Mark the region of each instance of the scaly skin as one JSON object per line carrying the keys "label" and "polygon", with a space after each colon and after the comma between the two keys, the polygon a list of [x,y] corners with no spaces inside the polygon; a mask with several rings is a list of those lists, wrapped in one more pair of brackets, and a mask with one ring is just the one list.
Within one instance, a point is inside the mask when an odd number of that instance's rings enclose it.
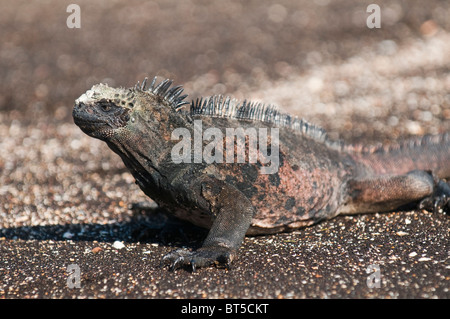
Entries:
{"label": "scaly skin", "polygon": [[[166,80],[155,86],[155,78],[147,91],[144,85],[127,89],[96,85],[76,100],[73,112],[74,121],[86,134],[105,141],[111,149],[119,155],[144,193],[178,217],[211,230],[200,249],[195,251],[177,250],[165,256],[161,262],[175,268],[190,265],[193,269],[214,264],[229,266],[246,234],[265,234],[291,230],[342,214],[389,211],[411,203],[419,203],[419,208],[449,211],[450,186],[440,179],[450,177],[450,135],[427,136],[389,147],[383,146],[362,150],[357,146],[330,141],[323,130],[305,122],[281,113],[274,108],[245,102],[241,104],[228,98],[214,97],[192,103],[189,111],[182,110],[185,96],[181,96],[181,87],[170,88],[172,82]],[[173,133],[180,128],[193,138],[213,127],[223,137],[213,150],[223,158],[229,152],[245,149],[250,157],[250,137],[242,144],[226,144],[234,141],[227,134],[227,128],[262,129],[272,132],[278,127],[279,137],[268,134],[267,143],[272,151],[278,150],[277,169],[264,174],[262,168],[270,165],[262,160],[266,155],[260,148],[255,149],[257,161],[252,163],[249,158],[243,163],[209,162],[204,159],[195,160],[195,154],[188,153],[191,162],[176,162],[172,153],[180,141]],[[201,150],[207,149],[213,139],[209,136],[200,140]],[[197,125],[201,119],[202,131]]]}

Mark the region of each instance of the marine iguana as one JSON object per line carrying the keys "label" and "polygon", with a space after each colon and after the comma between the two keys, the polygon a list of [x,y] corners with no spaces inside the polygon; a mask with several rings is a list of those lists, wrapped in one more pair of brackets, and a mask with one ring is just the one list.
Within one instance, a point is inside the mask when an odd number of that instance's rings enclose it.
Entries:
{"label": "marine iguana", "polygon": [[[89,136],[105,141],[112,150],[119,155],[144,193],[177,217],[210,229],[202,247],[193,251],[178,249],[163,257],[162,264],[174,269],[191,265],[193,270],[215,264],[228,267],[234,258],[246,234],[267,234],[292,230],[343,214],[390,211],[411,203],[417,203],[420,209],[450,211],[450,185],[441,179],[450,177],[450,132],[439,135],[418,137],[389,146],[384,145],[365,147],[332,141],[322,129],[305,121],[281,112],[273,106],[245,101],[241,102],[228,97],[214,96],[187,102],[181,86],[172,87],[172,81],[164,80],[156,84],[156,76],[147,89],[147,79],[131,88],[112,88],[104,84],[95,85],[75,101],[73,112],[74,122]],[[263,169],[268,167],[269,148],[272,155],[276,154],[277,168],[264,174]],[[208,157],[199,157],[198,149],[191,149],[191,140],[180,142],[182,135],[200,137],[200,142],[193,140],[194,146],[201,147],[200,154]],[[252,148],[252,132],[259,132],[259,148]],[[237,156],[243,148],[247,160],[239,161]],[[272,130],[278,134],[268,136],[268,130]],[[235,135],[226,135],[233,128]]]}

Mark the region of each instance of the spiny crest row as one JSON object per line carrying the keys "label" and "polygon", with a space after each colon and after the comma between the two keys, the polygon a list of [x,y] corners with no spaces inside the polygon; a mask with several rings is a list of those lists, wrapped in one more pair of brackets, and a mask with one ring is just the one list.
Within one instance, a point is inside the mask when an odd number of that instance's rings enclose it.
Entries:
{"label": "spiny crest row", "polygon": [[[327,140],[326,133],[323,129],[296,117],[292,117],[279,111],[275,106],[256,102],[250,102],[246,100],[239,102],[238,100],[220,95],[216,95],[208,98],[201,98],[192,102],[190,111],[192,115],[200,115],[261,121],[271,123],[278,126],[289,127],[313,138],[323,141]],[[161,97],[171,104],[176,111],[180,110],[183,105],[190,104],[185,99],[188,95],[180,95],[183,91],[182,86],[177,86],[170,88],[174,81],[166,79],[156,85],[157,77],[154,77],[148,88],[146,88],[148,78],[145,78],[141,85],[138,81],[134,89],[154,94]]]}
{"label": "spiny crest row", "polygon": [[281,112],[273,105],[268,105],[258,102],[250,102],[246,100],[242,102],[231,98],[220,95],[217,95],[205,98],[199,98],[191,103],[191,115],[201,115],[217,117],[233,118],[243,120],[252,120],[272,123],[277,126],[291,128],[315,139],[323,141],[327,141],[327,136],[325,131],[319,127],[309,123],[302,119],[297,118]]}
{"label": "spiny crest row", "polygon": [[[372,154],[394,152],[398,150],[414,148],[416,146],[446,142],[450,141],[450,133],[436,136],[426,136],[390,145],[380,144],[368,146],[368,145],[357,144],[350,145],[338,140],[337,142],[329,139],[325,131],[321,128],[296,117],[292,117],[279,111],[275,106],[256,102],[250,102],[246,100],[240,102],[236,99],[220,95],[217,95],[205,98],[200,98],[195,101],[192,101],[190,111],[191,115],[198,115],[260,121],[271,123],[277,126],[288,127],[325,144],[329,147],[336,150],[357,153]],[[138,81],[133,90],[149,92],[162,98],[166,101],[173,107],[175,111],[179,111],[183,105],[191,104],[184,99],[189,95],[180,95],[183,91],[182,86],[177,86],[170,88],[174,81],[166,79],[156,85],[157,77],[154,77],[147,90],[146,87],[148,78],[145,78],[141,85]]]}
{"label": "spiny crest row", "polygon": [[[329,144],[333,144],[327,137],[326,133],[323,129],[296,117],[292,117],[279,111],[275,106],[256,102],[250,102],[246,100],[239,102],[238,100],[220,95],[198,99],[192,102],[190,111],[192,115],[201,115],[219,117],[253,120],[271,123],[278,126],[291,128],[315,139]],[[146,88],[148,78],[145,78],[141,85],[138,81],[133,89],[145,92],[149,92],[166,100],[173,107],[175,111],[179,111],[183,105],[190,104],[185,99],[188,95],[180,95],[183,91],[182,86],[177,86],[170,88],[174,81],[166,79],[156,85],[157,77],[154,77],[148,88]]]}
{"label": "spiny crest row", "polygon": [[137,83],[134,88],[135,90],[146,91],[158,96],[162,98],[172,105],[175,110],[179,110],[183,105],[189,104],[190,103],[184,100],[188,95],[187,94],[181,95],[183,89],[181,85],[170,88],[173,82],[172,80],[166,79],[162,81],[157,85],[156,84],[157,77],[154,77],[149,87],[146,88],[148,78],[146,77],[142,83],[143,84]]}

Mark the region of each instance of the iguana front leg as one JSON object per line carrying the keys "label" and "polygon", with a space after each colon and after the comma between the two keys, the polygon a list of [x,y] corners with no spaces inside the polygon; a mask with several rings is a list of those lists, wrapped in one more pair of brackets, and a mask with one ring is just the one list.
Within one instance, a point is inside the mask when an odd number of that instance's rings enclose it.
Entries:
{"label": "iguana front leg", "polygon": [[172,270],[185,266],[191,265],[193,272],[198,267],[206,267],[214,264],[229,267],[243,241],[245,235],[250,225],[254,213],[254,209],[251,203],[246,196],[234,187],[222,181],[210,178],[201,183],[201,195],[209,204],[211,213],[214,217],[213,223],[208,235],[203,244],[202,247],[192,252],[185,249],[178,249],[164,256],[162,260],[162,265],[169,265]]}
{"label": "iguana front leg", "polygon": [[433,177],[431,173],[425,171],[415,170],[403,175],[385,175],[374,177],[350,180],[347,186],[348,200],[339,210],[339,214],[347,214],[369,212],[380,212],[392,210],[411,203],[418,202],[420,209],[426,209],[432,211],[436,211],[440,209],[446,211],[450,211],[450,186],[443,181]]}

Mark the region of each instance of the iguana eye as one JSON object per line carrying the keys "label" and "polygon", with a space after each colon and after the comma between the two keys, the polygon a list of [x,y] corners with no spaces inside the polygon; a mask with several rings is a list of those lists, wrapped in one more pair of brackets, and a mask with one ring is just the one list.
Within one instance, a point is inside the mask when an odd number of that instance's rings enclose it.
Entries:
{"label": "iguana eye", "polygon": [[101,104],[100,105],[100,106],[103,111],[107,112],[111,110],[111,106],[109,104],[103,103]]}

